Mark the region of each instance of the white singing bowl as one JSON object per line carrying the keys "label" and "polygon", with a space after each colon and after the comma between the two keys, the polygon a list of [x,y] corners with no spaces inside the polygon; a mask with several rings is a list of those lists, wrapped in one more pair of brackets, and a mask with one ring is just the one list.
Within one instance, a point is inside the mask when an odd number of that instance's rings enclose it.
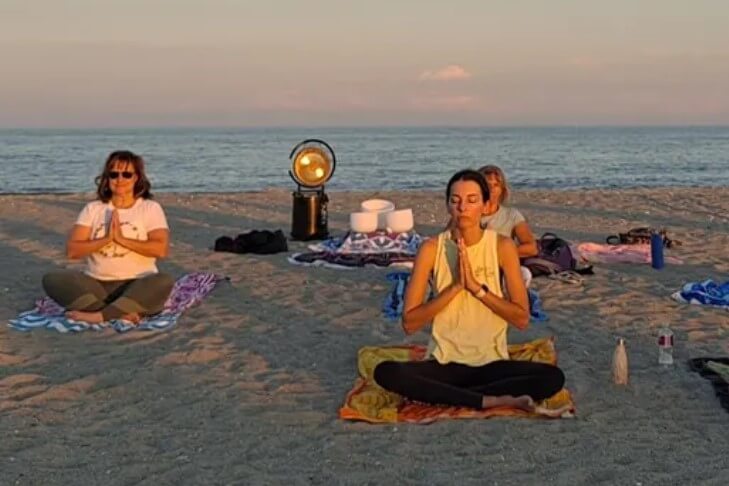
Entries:
{"label": "white singing bowl", "polygon": [[378,212],[391,211],[395,209],[395,205],[391,202],[383,199],[372,199],[361,202],[361,211],[371,211]]}
{"label": "white singing bowl", "polygon": [[350,214],[350,229],[355,232],[364,233],[374,232],[378,226],[378,213],[374,212],[354,212]]}
{"label": "white singing bowl", "polygon": [[389,231],[396,233],[403,233],[412,230],[414,226],[414,219],[412,209],[402,209],[388,212],[386,216],[386,226]]}
{"label": "white singing bowl", "polygon": [[372,212],[378,215],[378,228],[383,229],[387,228],[386,217],[389,212],[393,211],[395,207],[393,203],[389,201],[381,199],[370,199],[361,203],[361,210],[367,212]]}

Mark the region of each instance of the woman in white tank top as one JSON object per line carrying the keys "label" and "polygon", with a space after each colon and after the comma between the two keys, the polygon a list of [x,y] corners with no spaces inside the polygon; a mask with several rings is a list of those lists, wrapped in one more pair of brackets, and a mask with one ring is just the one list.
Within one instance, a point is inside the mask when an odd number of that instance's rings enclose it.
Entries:
{"label": "woman in white tank top", "polygon": [[[482,229],[480,223],[489,195],[488,185],[480,172],[465,170],[454,175],[448,183],[446,194],[448,210],[452,221],[450,229],[426,241],[419,250],[405,295],[403,318],[403,328],[407,334],[414,333],[432,321],[431,358],[415,362],[382,362],[374,371],[375,381],[384,388],[410,399],[427,403],[470,407],[479,409],[503,406],[511,406],[533,411],[535,402],[552,396],[562,388],[565,377],[559,368],[547,364],[509,360],[506,344],[506,331],[509,323],[524,330],[529,322],[528,299],[521,275],[517,248],[512,240],[493,231]],[[428,282],[432,275],[436,297],[424,303]],[[508,292],[502,292],[500,275],[503,275]]]}

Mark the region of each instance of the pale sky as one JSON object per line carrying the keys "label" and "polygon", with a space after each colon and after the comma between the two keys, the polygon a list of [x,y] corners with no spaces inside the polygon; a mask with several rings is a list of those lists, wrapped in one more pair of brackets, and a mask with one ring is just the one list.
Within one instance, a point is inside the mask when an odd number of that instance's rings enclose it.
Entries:
{"label": "pale sky", "polygon": [[0,127],[273,126],[472,125],[729,124],[729,0],[110,0],[0,0]]}

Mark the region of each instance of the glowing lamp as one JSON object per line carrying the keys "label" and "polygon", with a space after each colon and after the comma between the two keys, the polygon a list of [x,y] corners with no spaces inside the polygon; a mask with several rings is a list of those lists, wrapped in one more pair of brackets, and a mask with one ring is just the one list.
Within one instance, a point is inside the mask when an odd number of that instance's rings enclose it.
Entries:
{"label": "glowing lamp", "polygon": [[335,171],[336,160],[333,150],[326,142],[316,139],[309,139],[303,141],[294,147],[289,157],[292,161],[292,167],[288,174],[297,184],[297,190],[292,194],[293,198],[292,224],[291,237],[295,240],[307,240],[324,239],[329,236],[328,227],[328,215],[327,210],[328,198],[324,191],[324,185],[331,177]]}

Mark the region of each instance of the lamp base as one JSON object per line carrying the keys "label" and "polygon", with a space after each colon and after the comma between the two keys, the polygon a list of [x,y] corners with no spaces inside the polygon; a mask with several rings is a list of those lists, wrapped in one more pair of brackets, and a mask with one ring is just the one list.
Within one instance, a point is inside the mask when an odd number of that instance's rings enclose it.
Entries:
{"label": "lamp base", "polygon": [[291,236],[293,240],[304,241],[325,239],[329,237],[328,226],[328,214],[327,210],[328,198],[323,189],[310,191],[302,190],[298,190],[292,193],[293,198],[292,223]]}

